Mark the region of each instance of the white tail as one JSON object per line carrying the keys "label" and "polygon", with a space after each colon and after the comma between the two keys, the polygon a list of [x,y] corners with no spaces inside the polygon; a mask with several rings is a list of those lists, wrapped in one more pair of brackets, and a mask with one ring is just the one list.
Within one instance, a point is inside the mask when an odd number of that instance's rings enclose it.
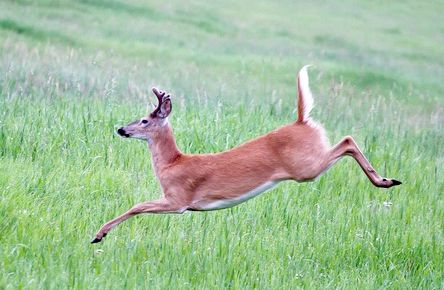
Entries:
{"label": "white tail", "polygon": [[221,209],[237,205],[269,189],[284,180],[309,181],[319,176],[343,156],[352,156],[357,162],[374,186],[386,188],[401,184],[398,180],[384,178],[377,174],[371,165],[359,149],[352,137],[348,136],[332,147],[327,144],[324,129],[319,124],[315,125],[308,121],[313,102],[308,82],[307,65],[300,70],[298,78],[298,89],[299,93],[298,106],[299,115],[298,121],[282,127],[230,150],[215,154],[199,154],[195,155],[183,154],[178,148],[170,125],[167,118],[172,109],[171,97],[164,92],[152,89],[158,100],[158,106],[152,113],[118,130],[118,134],[123,137],[147,140],[152,154],[152,163],[163,192],[162,198],[154,201],[143,202],[134,206],[126,212],[103,225],[92,242],[96,243],[101,241],[113,227],[133,216],[144,213],[182,213],[186,211],[204,211]]}
{"label": "white tail", "polygon": [[298,120],[296,121],[303,123],[308,121],[310,112],[313,107],[313,99],[311,91],[309,85],[309,79],[307,69],[310,65],[305,65],[299,72],[297,80],[298,90]]}

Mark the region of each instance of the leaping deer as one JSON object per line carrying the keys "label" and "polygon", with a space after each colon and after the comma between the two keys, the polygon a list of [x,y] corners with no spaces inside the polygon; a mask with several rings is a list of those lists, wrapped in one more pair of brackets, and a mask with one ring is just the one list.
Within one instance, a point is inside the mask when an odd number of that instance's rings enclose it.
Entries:
{"label": "leaping deer", "polygon": [[355,159],[374,186],[388,188],[402,183],[400,181],[381,177],[364,156],[351,136],[346,136],[336,146],[330,147],[324,128],[309,117],[313,102],[307,71],[307,66],[303,66],[298,75],[298,117],[297,121],[277,129],[230,150],[214,154],[202,154],[190,155],[182,153],[177,147],[171,126],[168,120],[172,107],[170,96],[156,88],[152,89],[158,100],[158,106],[152,113],[121,128],[116,132],[122,137],[146,140],[151,151],[154,171],[163,191],[163,197],[157,200],[145,202],[136,205],[123,214],[104,224],[91,243],[99,243],[112,228],[131,217],[143,213],[182,213],[186,211],[208,211],[232,207],[248,200],[273,187],[283,180],[294,180],[298,182],[310,181],[321,175],[341,158],[347,155]]}

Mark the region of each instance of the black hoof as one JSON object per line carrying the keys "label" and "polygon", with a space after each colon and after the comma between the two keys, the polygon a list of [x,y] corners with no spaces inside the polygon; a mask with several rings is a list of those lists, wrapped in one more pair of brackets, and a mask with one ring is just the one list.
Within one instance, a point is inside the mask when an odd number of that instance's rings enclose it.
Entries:
{"label": "black hoof", "polygon": [[393,179],[392,180],[392,185],[394,186],[402,184],[403,183],[397,180]]}
{"label": "black hoof", "polygon": [[92,244],[101,242],[102,239],[95,238],[95,239],[91,241]]}

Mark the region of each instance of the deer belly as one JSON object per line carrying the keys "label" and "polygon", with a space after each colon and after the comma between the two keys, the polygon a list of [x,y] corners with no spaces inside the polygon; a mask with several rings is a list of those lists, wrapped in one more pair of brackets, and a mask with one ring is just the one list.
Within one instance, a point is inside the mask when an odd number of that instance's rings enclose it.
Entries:
{"label": "deer belly", "polygon": [[200,210],[208,211],[209,210],[214,210],[223,209],[235,206],[252,198],[273,187],[277,185],[279,181],[269,181],[237,197],[229,199],[216,200],[201,206]]}

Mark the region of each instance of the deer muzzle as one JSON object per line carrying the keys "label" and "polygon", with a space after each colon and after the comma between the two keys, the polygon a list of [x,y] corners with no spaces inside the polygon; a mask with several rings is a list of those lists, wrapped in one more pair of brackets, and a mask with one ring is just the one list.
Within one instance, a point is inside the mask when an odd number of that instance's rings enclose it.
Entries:
{"label": "deer muzzle", "polygon": [[118,134],[123,137],[128,138],[130,137],[130,134],[127,133],[123,128],[124,127],[120,128],[117,130],[117,132]]}

